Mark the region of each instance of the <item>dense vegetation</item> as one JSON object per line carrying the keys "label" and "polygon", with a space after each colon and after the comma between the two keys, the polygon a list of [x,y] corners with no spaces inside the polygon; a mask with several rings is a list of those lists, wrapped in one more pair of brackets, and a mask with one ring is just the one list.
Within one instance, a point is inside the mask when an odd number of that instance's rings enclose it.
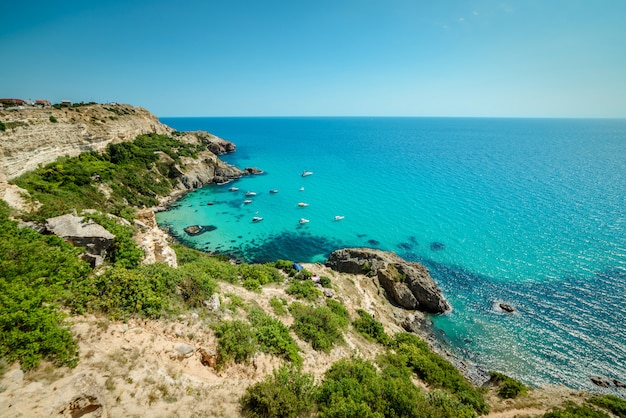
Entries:
{"label": "dense vegetation", "polygon": [[103,211],[131,219],[133,212],[132,207],[149,207],[157,204],[159,196],[166,196],[171,192],[179,174],[176,165],[180,163],[182,156],[195,157],[202,147],[198,145],[188,144],[164,135],[151,134],[138,136],[135,141],[108,145],[104,153],[90,152],[74,157],[62,157],[51,163],[25,174],[14,180],[17,185],[29,191],[32,197],[43,205],[32,217],[39,220],[68,213],[73,209],[79,210],[96,207]]}
{"label": "dense vegetation", "polygon": [[19,228],[16,222],[8,218],[9,211],[5,203],[0,200],[0,356],[9,361],[19,360],[23,368],[28,369],[37,365],[42,358],[48,358],[58,364],[76,365],[77,361],[77,347],[63,321],[64,316],[58,307],[72,300],[74,293],[80,291],[89,274],[88,265],[77,258],[80,251],[55,236],[44,236],[28,228]]}

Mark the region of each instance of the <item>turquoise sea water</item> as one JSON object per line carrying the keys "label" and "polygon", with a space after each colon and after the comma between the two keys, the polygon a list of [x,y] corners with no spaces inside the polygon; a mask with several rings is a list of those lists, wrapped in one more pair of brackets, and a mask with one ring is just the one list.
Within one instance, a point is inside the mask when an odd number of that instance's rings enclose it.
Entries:
{"label": "turquoise sea water", "polygon": [[[237,167],[258,167],[266,173],[225,184],[208,186],[181,199],[171,210],[157,214],[157,220],[186,244],[209,252],[222,252],[247,261],[286,259],[304,262],[323,261],[333,249],[351,246],[368,246],[396,252],[405,259],[424,262],[454,308],[450,314],[432,317],[436,334],[451,350],[489,370],[499,370],[531,384],[562,383],[578,388],[598,389],[588,380],[592,374],[626,381],[626,148],[626,120],[411,118],[162,118],[163,122],[181,131],[206,130],[235,143],[238,151],[222,158]],[[190,238],[182,228],[197,224],[215,226],[214,230]],[[493,306],[502,300],[518,309],[514,315],[504,315]],[[256,191],[256,196],[245,198],[245,191]],[[260,223],[251,222],[254,216],[264,217]],[[304,170],[313,171],[311,176],[301,177]],[[310,220],[300,225],[299,218]],[[228,191],[234,185],[239,192]]]}

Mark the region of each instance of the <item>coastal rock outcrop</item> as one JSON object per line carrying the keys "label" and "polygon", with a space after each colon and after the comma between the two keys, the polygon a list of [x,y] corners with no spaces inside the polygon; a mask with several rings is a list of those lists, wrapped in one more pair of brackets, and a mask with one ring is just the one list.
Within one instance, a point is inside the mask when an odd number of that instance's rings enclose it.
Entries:
{"label": "coastal rock outcrop", "polygon": [[418,263],[405,261],[394,253],[374,249],[362,248],[347,248],[332,252],[325,265],[337,271],[354,274],[367,274],[378,279],[380,286],[384,288],[388,298],[394,303],[406,309],[413,310],[418,310],[431,313],[442,313],[449,310],[450,306],[443,296],[441,291],[430,275],[427,268]]}
{"label": "coastal rock outcrop", "polygon": [[47,232],[58,236],[76,246],[85,248],[87,255],[86,260],[94,267],[102,263],[106,255],[106,253],[113,243],[115,236],[103,227],[92,221],[86,221],[84,217],[73,215],[75,214],[68,214],[57,217],[46,219],[46,228]]}
{"label": "coastal rock outcrop", "polygon": [[197,159],[186,157],[182,157],[182,166],[185,168],[177,167],[181,174],[177,188],[181,190],[191,190],[201,187],[206,184],[215,183],[223,183],[243,176],[244,172],[240,169],[230,165],[220,160],[216,155],[209,151],[204,151],[199,153]]}

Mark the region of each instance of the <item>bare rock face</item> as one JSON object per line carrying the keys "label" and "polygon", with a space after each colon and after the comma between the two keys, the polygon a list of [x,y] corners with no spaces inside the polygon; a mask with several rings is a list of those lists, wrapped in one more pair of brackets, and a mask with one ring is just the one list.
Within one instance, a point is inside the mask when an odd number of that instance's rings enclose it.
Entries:
{"label": "bare rock face", "polygon": [[92,256],[90,259],[92,266],[100,264],[106,255],[107,250],[113,243],[115,236],[103,227],[92,221],[85,221],[84,217],[78,216],[71,214],[67,214],[53,218],[46,219],[46,230],[50,233],[54,234],[76,246],[85,248],[87,253]]}
{"label": "bare rock face", "polygon": [[206,184],[213,183],[221,183],[232,179],[242,177],[243,171],[220,160],[216,155],[209,151],[205,151],[198,154],[198,158],[194,159],[188,157],[182,158],[184,169],[179,169],[181,174],[177,188],[181,190],[190,190],[201,187]]}
{"label": "bare rock face", "polygon": [[206,145],[208,150],[217,155],[221,155],[233,152],[235,152],[236,148],[232,142],[223,139],[204,131],[194,131],[192,132],[185,132],[180,139],[186,142],[190,142],[195,143],[200,142]]}
{"label": "bare rock face", "polygon": [[378,278],[379,283],[385,290],[389,299],[394,303],[406,309],[413,310],[418,310],[431,313],[442,313],[448,311],[450,307],[437,285],[430,276],[428,270],[422,264],[405,261],[394,253],[365,248],[348,248],[333,252],[325,264],[336,271],[355,274],[366,274]]}
{"label": "bare rock face", "polygon": [[63,381],[58,383],[58,389],[50,394],[50,405],[53,405],[53,415],[64,417],[82,417],[105,418],[108,416],[107,410],[101,388],[97,383],[93,377],[82,374],[71,378],[65,385]]}
{"label": "bare rock face", "polygon": [[108,144],[134,140],[137,135],[154,133],[170,135],[174,130],[160,122],[156,116],[142,108],[121,104],[95,104],[71,108],[56,109],[52,108],[43,109],[29,108],[17,110],[0,110],[0,118],[7,127],[6,131],[0,131],[0,170],[9,180],[34,169],[40,164],[47,164],[64,155],[75,156],[83,152],[104,150]]}
{"label": "bare rock face", "polygon": [[143,264],[152,264],[158,262],[163,262],[174,268],[177,268],[177,258],[176,254],[169,244],[167,234],[158,227],[153,211],[148,209],[139,212],[135,224],[138,228],[137,232],[133,238],[144,252]]}

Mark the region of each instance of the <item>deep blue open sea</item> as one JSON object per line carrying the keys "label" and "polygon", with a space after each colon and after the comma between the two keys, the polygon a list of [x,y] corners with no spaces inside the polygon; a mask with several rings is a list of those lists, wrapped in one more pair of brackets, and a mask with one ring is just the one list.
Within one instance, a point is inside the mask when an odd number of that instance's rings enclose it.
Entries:
{"label": "deep blue open sea", "polygon": [[[156,214],[158,221],[188,245],[211,252],[226,253],[246,261],[289,260],[304,262],[324,261],[331,251],[345,247],[373,247],[398,253],[404,259],[425,263],[454,309],[449,314],[433,317],[435,333],[453,352],[488,369],[503,372],[532,385],[562,383],[575,388],[598,389],[588,379],[592,374],[626,381],[626,120],[435,118],[162,118],[163,122],[180,131],[205,130],[235,143],[238,151],[221,158],[238,167],[259,167],[266,174],[247,177],[222,186],[212,185],[187,195],[168,211]],[[182,229],[193,224],[210,225],[217,228],[192,238]],[[517,313],[507,316],[493,306],[502,301],[516,307]],[[250,204],[244,204],[246,190],[256,192]],[[263,222],[252,223],[253,216],[263,217]],[[314,172],[303,178],[303,170]],[[300,225],[299,218],[310,220]],[[234,185],[239,192],[228,191]]]}

